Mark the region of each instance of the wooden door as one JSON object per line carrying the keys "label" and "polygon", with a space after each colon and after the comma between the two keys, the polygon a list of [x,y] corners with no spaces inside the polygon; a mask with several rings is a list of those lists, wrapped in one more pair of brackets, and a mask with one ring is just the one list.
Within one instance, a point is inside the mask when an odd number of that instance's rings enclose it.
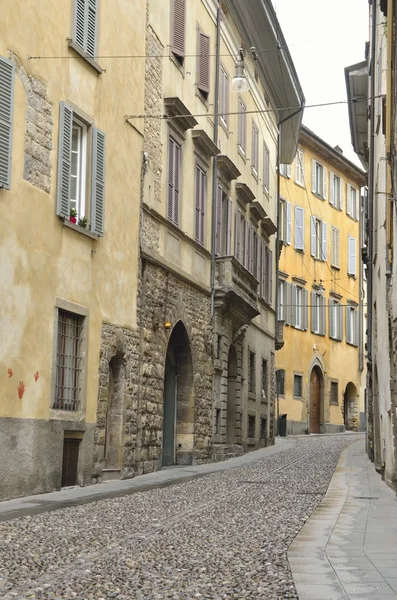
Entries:
{"label": "wooden door", "polygon": [[77,481],[78,458],[80,439],[70,439],[66,438],[64,441],[63,453],[62,474],[62,478],[61,487],[76,485]]}
{"label": "wooden door", "polygon": [[310,433],[320,433],[320,424],[321,402],[321,382],[319,373],[317,368],[313,368],[310,379]]}

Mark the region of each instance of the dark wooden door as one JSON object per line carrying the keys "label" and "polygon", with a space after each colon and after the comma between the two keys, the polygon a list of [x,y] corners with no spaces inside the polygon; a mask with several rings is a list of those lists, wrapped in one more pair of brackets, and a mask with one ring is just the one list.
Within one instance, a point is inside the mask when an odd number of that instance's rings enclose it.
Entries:
{"label": "dark wooden door", "polygon": [[321,400],[321,383],[320,376],[316,367],[312,371],[310,379],[310,433],[320,433],[320,422]]}
{"label": "dark wooden door", "polygon": [[62,479],[61,486],[71,486],[76,485],[77,481],[77,476],[78,458],[80,439],[64,439],[63,455],[62,472]]}

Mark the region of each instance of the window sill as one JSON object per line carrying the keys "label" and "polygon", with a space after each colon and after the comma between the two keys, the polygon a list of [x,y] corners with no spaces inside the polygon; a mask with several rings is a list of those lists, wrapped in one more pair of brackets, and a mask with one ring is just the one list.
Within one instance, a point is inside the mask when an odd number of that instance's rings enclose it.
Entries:
{"label": "window sill", "polygon": [[349,218],[354,222],[357,223],[358,221],[359,220],[355,217],[351,215],[346,212],[346,214],[348,217]]}
{"label": "window sill", "polygon": [[295,179],[295,184],[304,189],[305,189],[305,184],[297,181]]}
{"label": "window sill", "polygon": [[184,79],[185,75],[185,71],[184,64],[181,64],[174,53],[170,50],[170,55],[169,53],[170,59],[171,61],[181,74],[183,77]]}
{"label": "window sill", "polygon": [[257,183],[258,181],[258,174],[257,169],[253,166],[251,166],[251,173],[254,178],[256,181]]}
{"label": "window sill", "polygon": [[251,400],[256,401],[256,393],[251,391],[249,391],[248,394],[248,399]]}
{"label": "window sill", "polygon": [[333,406],[338,407],[339,405],[339,403],[330,401],[330,406]]}
{"label": "window sill", "polygon": [[350,279],[357,280],[357,276],[354,274],[352,274],[348,273],[348,276]]}
{"label": "window sill", "polygon": [[207,112],[208,112],[209,108],[209,104],[208,97],[206,98],[204,94],[196,85],[196,96],[198,97],[205,107]]}
{"label": "window sill", "polygon": [[325,201],[326,198],[325,198],[321,195],[316,192],[312,192],[314,196],[322,201]]}
{"label": "window sill", "polygon": [[262,186],[263,190],[263,194],[268,198],[269,198],[269,192],[268,188],[264,185]]}
{"label": "window sill", "polygon": [[340,266],[337,266],[333,264],[331,264],[331,267],[336,270],[340,271]]}
{"label": "window sill", "polygon": [[346,344],[355,348],[358,348],[358,345],[352,342],[346,340]]}
{"label": "window sill", "polygon": [[72,40],[68,40],[68,46],[72,49],[83,58],[101,75],[104,71],[96,61],[91,57]]}
{"label": "window sill", "polygon": [[96,234],[88,230],[73,223],[66,219],[63,219],[63,225],[81,234],[94,240],[98,240],[99,236]]}
{"label": "window sill", "polygon": [[244,161],[245,163],[246,161],[246,155],[245,151],[239,143],[237,146],[238,153],[242,158]]}
{"label": "window sill", "polygon": [[335,338],[330,335],[330,337],[329,335],[330,339],[336,342],[342,342],[342,339]]}
{"label": "window sill", "polygon": [[224,118],[221,115],[219,118],[219,123],[222,128],[225,132],[227,136],[229,136],[228,125]]}
{"label": "window sill", "polygon": [[301,401],[303,400],[303,397],[301,396],[295,396],[294,394],[293,398],[294,400]]}
{"label": "window sill", "polygon": [[280,172],[280,176],[284,177],[286,179],[291,179],[291,177],[287,175]]}
{"label": "window sill", "polygon": [[294,248],[296,252],[297,252],[303,255],[304,253],[304,249],[302,248]]}

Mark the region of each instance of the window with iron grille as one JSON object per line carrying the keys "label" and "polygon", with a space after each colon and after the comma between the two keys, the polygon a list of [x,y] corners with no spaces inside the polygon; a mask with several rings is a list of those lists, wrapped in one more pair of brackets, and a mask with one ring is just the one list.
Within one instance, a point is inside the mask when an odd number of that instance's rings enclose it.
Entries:
{"label": "window with iron grille", "polygon": [[256,370],[255,368],[256,356],[254,352],[249,351],[249,358],[248,365],[249,369],[248,386],[248,391],[251,393],[255,393],[255,388]]}
{"label": "window with iron grille", "polygon": [[267,435],[267,420],[263,418],[261,418],[260,423],[260,439],[266,439]]}
{"label": "window with iron grille", "polygon": [[294,394],[293,394],[295,398],[302,398],[302,383],[303,379],[302,375],[294,374]]}
{"label": "window with iron grille", "polygon": [[330,403],[334,405],[338,405],[338,382],[333,382],[335,381],[331,382],[331,388]]}
{"label": "window with iron grille", "polygon": [[255,436],[255,427],[256,425],[255,420],[256,422],[255,416],[251,415],[249,415],[248,418],[248,426],[247,437],[250,438],[254,438]]}
{"label": "window with iron grille", "polygon": [[262,358],[261,382],[262,388],[262,394],[263,392],[265,397],[267,400],[268,392],[268,362],[267,360]]}
{"label": "window with iron grille", "polygon": [[83,338],[84,317],[58,308],[57,336],[55,392],[53,406],[54,409],[72,411],[76,411],[80,409],[81,397],[82,354],[81,349]]}

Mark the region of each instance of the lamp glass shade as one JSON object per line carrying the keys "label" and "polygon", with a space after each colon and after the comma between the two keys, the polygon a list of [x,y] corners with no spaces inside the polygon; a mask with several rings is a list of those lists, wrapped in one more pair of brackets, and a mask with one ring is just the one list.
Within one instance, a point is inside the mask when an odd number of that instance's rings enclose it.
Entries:
{"label": "lamp glass shade", "polygon": [[249,90],[250,88],[248,81],[245,76],[235,76],[232,81],[231,84],[231,91],[236,92],[244,92]]}

